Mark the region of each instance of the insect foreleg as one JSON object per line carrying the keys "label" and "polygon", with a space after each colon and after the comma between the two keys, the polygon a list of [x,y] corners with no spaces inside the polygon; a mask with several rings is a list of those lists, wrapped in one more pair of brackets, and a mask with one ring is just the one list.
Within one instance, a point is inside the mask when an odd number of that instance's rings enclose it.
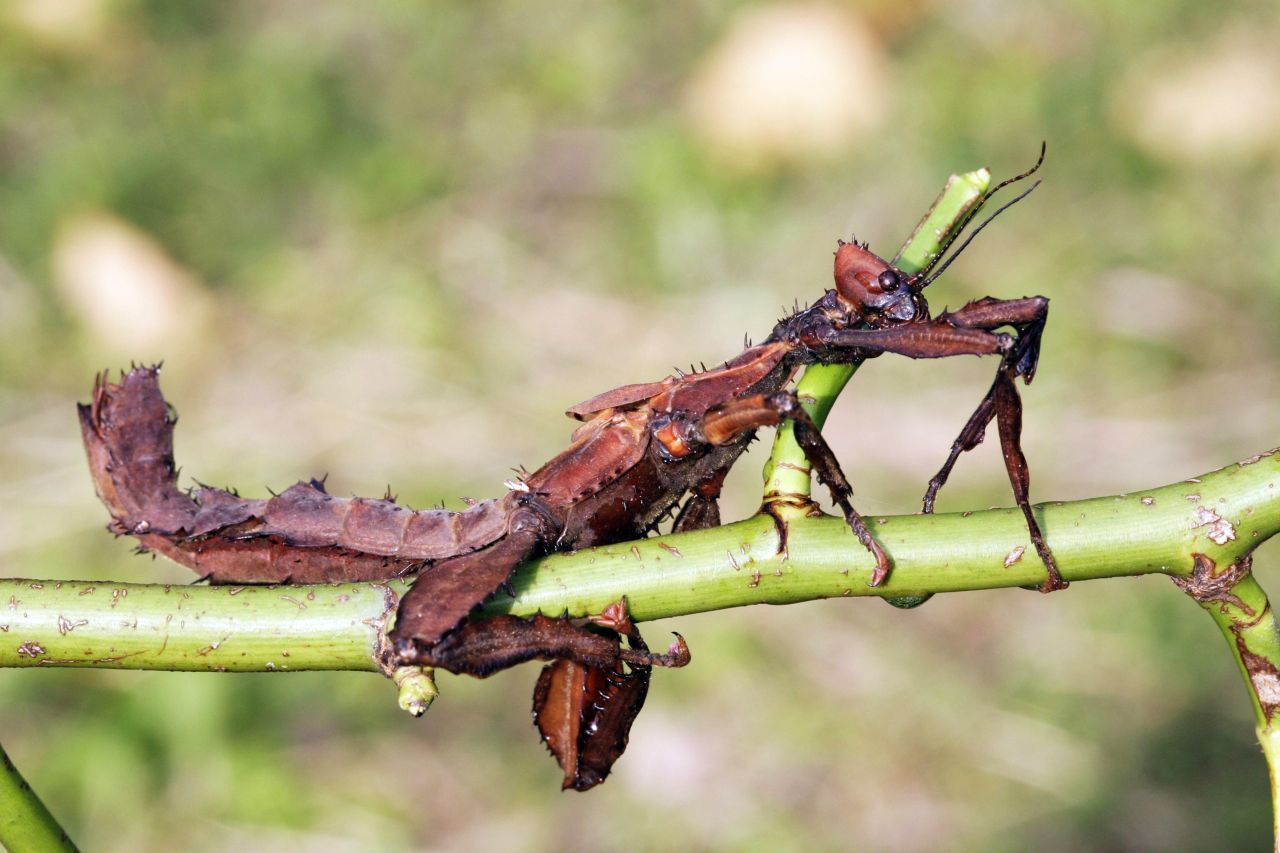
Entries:
{"label": "insect foreleg", "polygon": [[[1002,357],[999,373],[1008,377],[1021,376],[1027,384],[1033,379],[1038,362],[1040,343],[1048,312],[1048,300],[1043,297],[1032,297],[1013,300],[1000,300],[988,297],[969,304],[954,312],[945,313],[933,321],[955,327],[989,332],[1002,326],[1013,327],[1017,334],[1012,344]],[[924,501],[924,513],[932,512],[937,492],[946,481],[960,453],[973,449],[983,440],[986,427],[996,415],[997,388],[1001,383],[999,376],[969,420],[954,443],[946,463],[930,482]]]}
{"label": "insect foreleg", "polygon": [[1064,588],[1069,584],[1062,579],[1053,556],[1045,541],[1029,501],[1029,470],[1020,442],[1022,404],[1013,380],[1013,372],[1001,370],[997,375],[994,388],[996,417],[1003,456],[1016,501],[1024,516],[1031,539],[1048,573],[1047,581],[1039,588],[1043,592],[1050,592]]}
{"label": "insect foreleg", "polygon": [[[989,331],[1002,326],[1012,326],[1017,332],[1017,337],[1002,359],[999,375],[966,424],[953,444],[947,460],[939,471],[930,481],[923,502],[923,512],[932,513],[937,493],[945,483],[960,454],[973,449],[982,442],[987,426],[997,414],[997,388],[1006,374],[1011,382],[1013,376],[1021,375],[1028,384],[1033,378],[1037,367],[1041,337],[1047,319],[1048,301],[1042,296],[1014,300],[982,299],[967,305],[955,312],[942,314],[935,322],[943,322],[961,328]],[[1004,393],[1011,393],[1021,411],[1015,388]],[[1009,468],[1011,480],[1015,477],[1015,471]],[[1019,488],[1015,483],[1015,496]]]}
{"label": "insect foreleg", "polygon": [[991,330],[1005,326],[1014,328],[1017,334],[1008,363],[1028,384],[1033,380],[1037,366],[1042,335],[1047,321],[1049,302],[1046,297],[1037,296],[1018,299],[1002,300],[989,297],[970,303],[955,312],[944,313],[938,319],[960,328]]}
{"label": "insect foreleg", "polygon": [[961,453],[974,449],[983,441],[987,427],[995,414],[995,388],[994,384],[975,410],[951,447],[947,460],[938,472],[929,482],[923,501],[923,512],[928,514],[933,512],[937,493],[946,482]]}
{"label": "insect foreleg", "polygon": [[[1029,469],[1020,442],[1022,405],[1014,380],[1019,375],[1028,383],[1033,379],[1037,366],[1041,339],[1047,318],[1048,300],[1042,296],[1013,300],[981,299],[954,312],[944,313],[926,325],[995,336],[993,330],[1004,326],[1013,327],[1017,335],[1004,350],[1000,367],[992,386],[970,418],[953,444],[946,462],[929,483],[924,499],[924,513],[932,512],[937,493],[948,477],[960,454],[974,448],[982,441],[989,422],[996,418],[1006,468],[1016,502],[1024,516],[1031,539],[1049,574],[1042,590],[1047,592],[1066,587],[1032,511],[1029,498]],[[882,335],[911,327],[903,326],[883,330]],[[910,355],[901,348],[884,349]]]}

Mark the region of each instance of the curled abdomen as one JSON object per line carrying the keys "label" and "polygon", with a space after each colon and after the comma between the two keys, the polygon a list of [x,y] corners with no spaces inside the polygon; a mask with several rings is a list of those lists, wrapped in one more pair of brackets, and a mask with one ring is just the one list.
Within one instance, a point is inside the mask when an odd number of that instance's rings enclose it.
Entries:
{"label": "curled abdomen", "polygon": [[334,498],[326,493],[320,481],[300,482],[270,499],[247,500],[226,491],[205,487],[189,493],[178,488],[173,457],[173,419],[160,392],[155,368],[134,368],[116,385],[99,378],[91,404],[80,407],[82,431],[97,492],[112,513],[112,531],[137,537],[143,548],[158,551],[219,583],[249,582],[363,580],[392,577],[444,558],[472,552],[490,544],[505,533],[511,497],[482,502],[461,512],[410,509],[388,500]]}

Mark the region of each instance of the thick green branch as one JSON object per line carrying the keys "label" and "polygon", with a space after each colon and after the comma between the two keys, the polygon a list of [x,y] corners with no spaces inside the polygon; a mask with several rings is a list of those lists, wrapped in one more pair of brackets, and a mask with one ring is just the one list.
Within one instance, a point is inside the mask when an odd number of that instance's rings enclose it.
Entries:
{"label": "thick green branch", "polygon": [[[1044,571],[1028,541],[1025,525],[1015,508],[966,513],[868,518],[868,523],[894,559],[895,571],[883,587],[867,587],[874,561],[841,520],[827,517],[794,519],[787,525],[785,550],[773,519],[763,515],[717,528],[544,557],[521,568],[514,577],[515,598],[499,597],[486,606],[486,612],[592,614],[625,594],[637,619],[649,620],[760,603],[780,604],[843,596],[900,597],[1040,584]],[[0,580],[0,666],[62,666],[211,671],[376,670],[374,656],[383,625],[405,583],[283,587],[215,587]],[[1038,506],[1036,510],[1065,577],[1072,581],[1153,573],[1190,576],[1194,554],[1203,554],[1220,566],[1233,565],[1280,529],[1280,454],[1273,452],[1191,480],[1133,494]]]}

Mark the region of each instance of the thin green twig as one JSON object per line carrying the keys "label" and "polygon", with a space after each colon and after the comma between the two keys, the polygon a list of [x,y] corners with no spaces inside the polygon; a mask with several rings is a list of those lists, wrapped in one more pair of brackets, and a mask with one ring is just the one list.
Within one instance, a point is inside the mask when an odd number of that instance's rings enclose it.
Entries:
{"label": "thin green twig", "polygon": [[[903,273],[914,273],[928,265],[942,248],[947,236],[953,232],[972,208],[981,201],[990,185],[991,174],[985,169],[951,176],[941,192],[901,249],[898,264]],[[812,480],[808,459],[794,437],[793,423],[787,422],[778,427],[770,455],[764,470],[764,501],[772,504],[785,515],[788,508],[804,503],[810,494]],[[814,365],[807,368],[797,384],[796,392],[802,406],[816,425],[823,425],[837,397],[861,365],[861,361],[848,364]]]}
{"label": "thin green twig", "polygon": [[1174,578],[1175,582],[1210,615],[1223,633],[1240,670],[1255,712],[1256,732],[1268,765],[1271,784],[1275,836],[1280,849],[1280,628],[1265,592],[1252,574],[1252,558],[1248,554],[1231,563],[1223,563],[1203,554],[1194,554],[1192,574],[1184,578]]}
{"label": "thin green twig", "polygon": [[10,853],[50,853],[54,851],[75,851],[76,847],[35,792],[21,775],[1,746],[0,748],[0,844]]}

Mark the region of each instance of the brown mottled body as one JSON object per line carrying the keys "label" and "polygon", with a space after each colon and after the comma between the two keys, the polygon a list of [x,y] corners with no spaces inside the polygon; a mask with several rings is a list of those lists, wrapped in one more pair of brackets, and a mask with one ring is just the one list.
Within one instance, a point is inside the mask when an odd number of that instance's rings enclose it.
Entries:
{"label": "brown mottled body", "polygon": [[891,351],[915,359],[998,354],[1002,361],[994,384],[961,433],[925,497],[926,513],[959,455],[980,443],[991,420],[996,420],[1013,491],[1048,574],[1045,590],[1065,587],[1029,506],[1029,472],[1020,447],[1021,404],[1013,379],[1032,380],[1048,306],[1045,299],[981,300],[932,318],[922,292],[967,243],[945,260],[911,277],[857,243],[841,243],[835,258],[835,287],[816,302],[779,321],[770,336],[717,368],[616,388],[567,410],[582,422],[568,448],[497,498],[460,511],[406,509],[389,500],[333,498],[313,479],[268,499],[252,500],[205,486],[189,493],[177,489],[172,422],[153,369],[134,369],[116,385],[99,378],[91,403],[79,410],[95,486],[114,517],[110,527],[220,583],[364,580],[416,573],[414,584],[401,602],[393,635],[396,663],[428,665],[480,677],[530,659],[549,660],[535,692],[535,721],[565,772],[565,786],[583,790],[603,780],[622,749],[647,691],[651,666],[684,666],[689,652],[680,640],[664,654],[649,653],[623,606],[595,625],[548,617],[469,619],[473,611],[526,559],[544,553],[623,541],[645,535],[682,503],[675,529],[688,530],[719,524],[718,498],[725,476],[759,428],[792,420],[797,440],[859,540],[877,559],[872,585],[885,581],[892,564],[851,504],[852,489],[829,447],[788,386],[802,364],[856,362]]}

